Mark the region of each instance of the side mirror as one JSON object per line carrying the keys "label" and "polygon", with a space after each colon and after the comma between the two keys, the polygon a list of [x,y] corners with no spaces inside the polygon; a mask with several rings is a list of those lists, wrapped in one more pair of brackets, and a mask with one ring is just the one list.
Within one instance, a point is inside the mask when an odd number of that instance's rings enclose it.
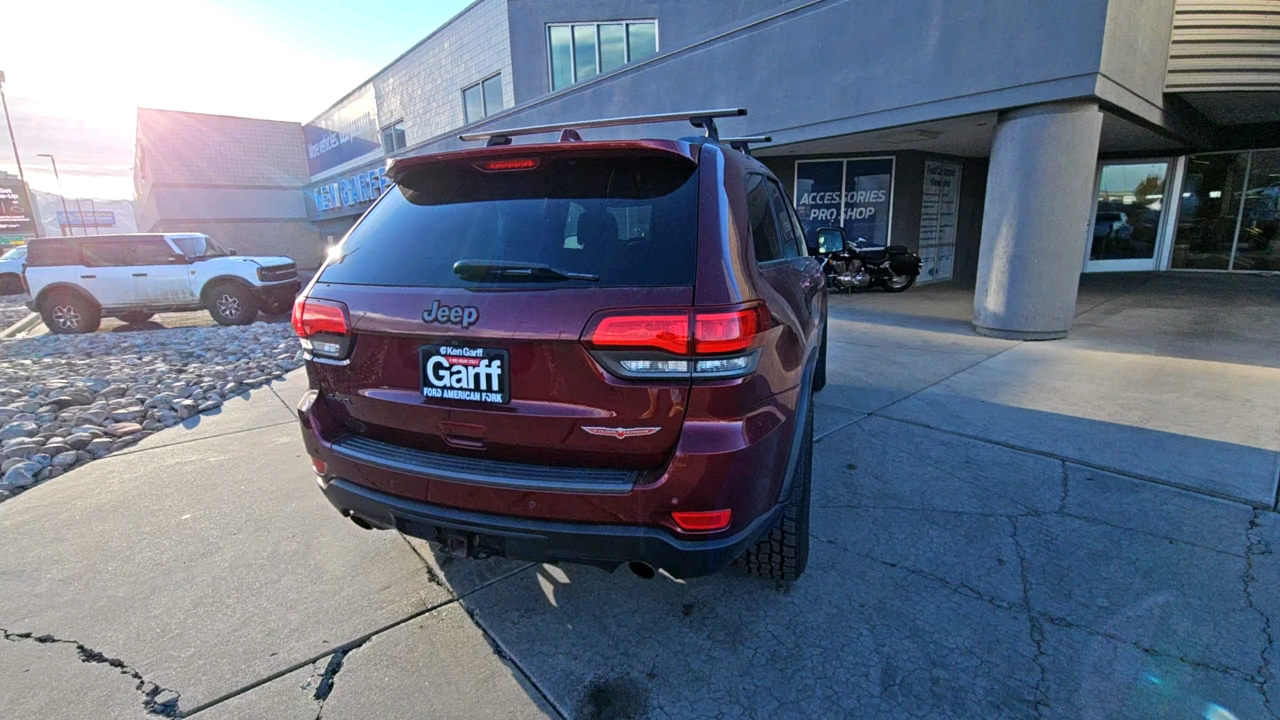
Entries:
{"label": "side mirror", "polygon": [[817,238],[818,253],[824,254],[842,251],[845,246],[845,233],[843,229],[835,227],[826,227],[818,229]]}
{"label": "side mirror", "polygon": [[235,248],[229,248],[227,251],[229,256],[236,256],[237,252]]}

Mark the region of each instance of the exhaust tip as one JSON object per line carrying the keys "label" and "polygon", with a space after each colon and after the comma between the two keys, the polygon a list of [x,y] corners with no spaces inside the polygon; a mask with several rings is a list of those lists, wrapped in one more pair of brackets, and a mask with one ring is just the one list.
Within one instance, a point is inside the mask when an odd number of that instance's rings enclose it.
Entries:
{"label": "exhaust tip", "polygon": [[365,530],[372,530],[373,526],[366,520],[356,515],[352,514],[349,517],[355,525]]}
{"label": "exhaust tip", "polygon": [[633,561],[628,564],[628,568],[633,574],[642,579],[652,579],[656,574],[656,570],[650,565],[646,563],[637,561]]}

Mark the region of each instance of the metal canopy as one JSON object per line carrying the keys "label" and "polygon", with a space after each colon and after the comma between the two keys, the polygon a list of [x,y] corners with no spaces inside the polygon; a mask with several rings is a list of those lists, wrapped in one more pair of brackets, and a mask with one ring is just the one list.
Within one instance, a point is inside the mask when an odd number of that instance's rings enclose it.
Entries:
{"label": "metal canopy", "polygon": [[459,139],[467,142],[483,140],[490,146],[511,144],[512,138],[522,136],[553,132],[562,132],[562,139],[574,137],[566,131],[679,121],[688,121],[694,126],[705,130],[707,138],[719,143],[719,134],[715,122],[716,118],[747,116],[746,108],[733,108],[697,111],[630,116],[614,118],[566,122],[510,129],[460,134]]}

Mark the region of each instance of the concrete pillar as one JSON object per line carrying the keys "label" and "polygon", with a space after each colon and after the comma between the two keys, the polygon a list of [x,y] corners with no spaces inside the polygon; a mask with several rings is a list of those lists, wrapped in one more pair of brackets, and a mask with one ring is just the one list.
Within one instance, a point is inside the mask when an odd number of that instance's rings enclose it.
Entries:
{"label": "concrete pillar", "polygon": [[995,130],[986,191],[974,307],[974,328],[981,334],[1005,338],[1036,340],[1064,338],[1073,322],[1078,286],[1088,236],[1102,118],[1096,102],[1075,101],[1027,107],[1003,113]]}

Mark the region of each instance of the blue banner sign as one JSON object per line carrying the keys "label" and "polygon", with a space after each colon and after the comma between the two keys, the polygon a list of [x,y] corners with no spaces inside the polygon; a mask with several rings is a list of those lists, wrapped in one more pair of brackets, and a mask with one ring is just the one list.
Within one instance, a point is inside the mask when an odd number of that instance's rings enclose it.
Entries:
{"label": "blue banner sign", "polygon": [[375,97],[372,86],[366,86],[341,103],[303,127],[310,174],[313,178],[328,171],[381,150]]}
{"label": "blue banner sign", "polygon": [[116,223],[114,210],[80,211],[65,212],[60,210],[56,211],[57,223],[62,227],[114,227]]}
{"label": "blue banner sign", "polygon": [[334,211],[360,207],[373,202],[393,184],[386,174],[385,166],[342,177],[314,187],[307,191],[317,213],[322,214],[339,214]]}
{"label": "blue banner sign", "polygon": [[893,157],[843,160],[797,161],[796,171],[795,202],[810,246],[816,245],[817,230],[823,227],[843,227],[850,241],[864,240],[867,245],[882,246],[889,243],[894,164]]}

